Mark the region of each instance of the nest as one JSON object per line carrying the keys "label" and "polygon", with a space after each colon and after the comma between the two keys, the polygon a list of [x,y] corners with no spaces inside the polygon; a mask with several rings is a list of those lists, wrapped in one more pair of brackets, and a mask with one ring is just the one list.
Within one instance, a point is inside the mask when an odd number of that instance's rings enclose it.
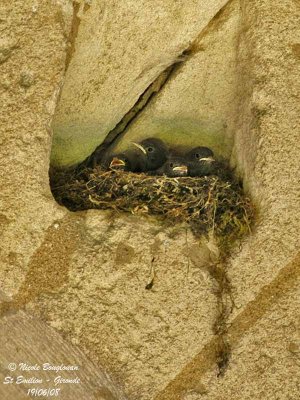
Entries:
{"label": "nest", "polygon": [[217,176],[212,176],[195,178],[189,177],[172,178],[165,176],[151,176],[121,171],[104,171],[98,167],[94,169],[86,168],[80,171],[66,172],[57,172],[51,175],[52,192],[58,203],[65,206],[72,211],[91,209],[115,210],[133,214],[154,215],[165,221],[173,223],[180,223],[185,222],[189,224],[196,235],[206,234],[212,231],[219,244],[225,249],[237,239],[241,238],[245,233],[249,232],[251,223],[253,219],[254,211],[249,199],[243,195],[242,189],[237,182],[225,180]]}

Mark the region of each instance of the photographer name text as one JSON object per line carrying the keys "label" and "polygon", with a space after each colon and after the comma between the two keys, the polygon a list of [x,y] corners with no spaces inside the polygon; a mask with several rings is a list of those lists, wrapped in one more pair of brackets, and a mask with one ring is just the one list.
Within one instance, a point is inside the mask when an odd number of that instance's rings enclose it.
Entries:
{"label": "photographer name text", "polygon": [[32,365],[25,363],[18,363],[20,364],[15,364],[16,368],[13,370],[28,371],[53,371],[57,372],[62,371],[76,371],[80,370],[78,365],[66,365],[62,364],[58,365],[54,365],[49,363],[43,363],[42,365],[36,364]]}

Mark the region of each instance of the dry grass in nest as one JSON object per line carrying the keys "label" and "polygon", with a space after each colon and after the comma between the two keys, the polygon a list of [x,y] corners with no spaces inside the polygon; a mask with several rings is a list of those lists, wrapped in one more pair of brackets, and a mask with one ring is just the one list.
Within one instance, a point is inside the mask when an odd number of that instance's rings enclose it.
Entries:
{"label": "dry grass in nest", "polygon": [[147,214],[155,215],[172,222],[185,222],[189,223],[194,233],[198,235],[207,233],[213,230],[215,237],[224,250],[231,245],[233,241],[240,238],[249,231],[254,212],[249,199],[244,196],[240,187],[237,183],[223,180],[216,176],[194,178],[188,177],[172,178],[164,176],[151,176],[120,171],[105,171],[97,169],[85,169],[78,172],[57,172],[51,176],[51,183],[53,194],[58,203],[73,211],[92,209],[109,209],[136,214]]}

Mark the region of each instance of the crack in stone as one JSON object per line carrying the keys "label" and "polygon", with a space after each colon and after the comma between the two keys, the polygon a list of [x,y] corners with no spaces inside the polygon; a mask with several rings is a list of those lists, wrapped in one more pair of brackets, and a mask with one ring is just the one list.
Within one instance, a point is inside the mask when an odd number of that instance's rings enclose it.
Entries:
{"label": "crack in stone", "polygon": [[[146,89],[140,96],[135,104],[124,116],[121,120],[106,136],[103,142],[83,161],[77,165],[77,169],[86,166],[91,167],[95,167],[101,160],[103,156],[108,149],[110,147],[122,138],[130,125],[134,122],[139,115],[150,103],[163,88],[166,83],[174,74],[183,62],[187,60],[189,56],[194,54],[203,49],[198,47],[197,44],[201,38],[207,34],[207,31],[219,23],[220,17],[223,17],[224,12],[229,4],[235,0],[228,0],[209,22],[203,30],[194,38],[174,61],[163,71],[159,75]],[[76,35],[73,41],[75,43]]]}
{"label": "crack in stone", "polygon": [[81,21],[80,14],[81,12],[85,12],[90,8],[89,4],[85,2],[81,4],[80,2],[74,1],[73,2],[73,14],[71,26],[71,31],[69,35],[68,42],[68,49],[66,55],[65,67],[65,71],[66,71],[73,57],[75,50],[75,46]]}
{"label": "crack in stone", "polygon": [[80,9],[80,4],[73,2],[73,14],[71,26],[71,31],[68,40],[68,49],[66,53],[65,70],[66,71],[69,65],[75,51],[75,44],[81,20],[78,16],[78,13]]}
{"label": "crack in stone", "polygon": [[94,151],[91,155],[80,164],[80,166],[85,165],[95,167],[109,147],[121,139],[127,130],[129,126],[149,104],[154,97],[159,93],[181,63],[186,60],[188,54],[188,50],[184,50],[181,55],[174,60],[172,64],[163,71],[147,88],[142,94],[134,105],[125,115],[121,120],[107,135],[105,139]]}

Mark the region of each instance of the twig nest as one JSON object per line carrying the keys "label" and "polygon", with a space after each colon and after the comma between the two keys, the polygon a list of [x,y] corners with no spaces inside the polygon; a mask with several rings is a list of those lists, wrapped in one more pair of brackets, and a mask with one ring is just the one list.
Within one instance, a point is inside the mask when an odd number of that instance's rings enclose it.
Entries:
{"label": "twig nest", "polygon": [[173,222],[187,222],[191,227],[194,233],[198,235],[205,234],[212,231],[220,244],[228,246],[236,239],[241,237],[249,231],[254,212],[249,199],[243,195],[242,189],[238,183],[223,180],[217,176],[201,177],[185,177],[173,178],[165,176],[151,176],[121,171],[104,171],[98,167],[94,169],[85,169],[78,172],[57,172],[51,175],[51,183],[53,194],[59,204],[66,206],[69,210],[76,211],[90,209],[110,209],[134,214],[155,215]]}

